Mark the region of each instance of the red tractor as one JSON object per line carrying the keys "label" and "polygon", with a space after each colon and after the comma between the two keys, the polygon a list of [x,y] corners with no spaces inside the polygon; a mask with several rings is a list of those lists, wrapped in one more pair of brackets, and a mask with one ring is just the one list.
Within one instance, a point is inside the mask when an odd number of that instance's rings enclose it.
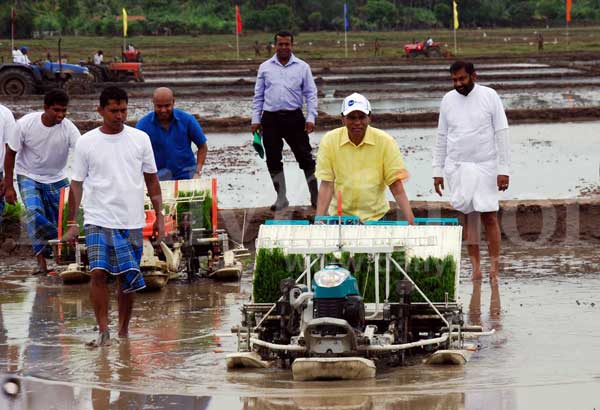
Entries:
{"label": "red tractor", "polygon": [[85,64],[85,65],[93,76],[96,83],[111,82],[127,82],[131,81],[140,82],[144,81],[142,70],[142,64],[138,62],[112,62],[107,64],[96,65],[89,63]]}
{"label": "red tractor", "polygon": [[404,44],[405,57],[413,58],[418,56],[422,56],[438,58],[442,56],[442,52],[440,43],[433,42],[429,47],[425,47],[425,42],[417,42],[417,43]]}

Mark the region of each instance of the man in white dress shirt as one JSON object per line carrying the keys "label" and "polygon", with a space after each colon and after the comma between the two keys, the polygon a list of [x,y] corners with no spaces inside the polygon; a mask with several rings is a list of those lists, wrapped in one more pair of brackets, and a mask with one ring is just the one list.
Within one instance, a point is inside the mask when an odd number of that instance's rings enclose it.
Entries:
{"label": "man in white dress shirt", "polygon": [[473,279],[481,279],[479,243],[480,221],[485,228],[490,260],[490,280],[496,280],[498,276],[500,245],[500,230],[497,217],[499,206],[499,191],[505,191],[509,185],[510,158],[508,140],[508,124],[502,103],[497,93],[491,88],[475,84],[477,76],[472,63],[457,61],[449,68],[455,89],[444,96],[441,103],[438,128],[438,135],[433,157],[433,175],[435,191],[441,196],[442,190],[447,189],[451,204],[457,210],[465,215],[464,233],[473,270]]}

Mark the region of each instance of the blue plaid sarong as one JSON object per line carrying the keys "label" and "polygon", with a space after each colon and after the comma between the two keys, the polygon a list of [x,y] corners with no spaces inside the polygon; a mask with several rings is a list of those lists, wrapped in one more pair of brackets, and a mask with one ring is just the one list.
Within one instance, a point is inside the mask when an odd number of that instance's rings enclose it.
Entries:
{"label": "blue plaid sarong", "polygon": [[54,183],[41,183],[22,175],[17,175],[17,181],[22,201],[25,208],[25,222],[27,231],[32,244],[35,256],[45,251],[50,252],[51,248],[47,245],[47,241],[58,237],[57,227],[58,221],[58,209],[60,197],[60,190],[69,185],[68,178]]}
{"label": "blue plaid sarong", "polygon": [[121,275],[121,288],[124,293],[129,293],[138,291],[146,287],[140,268],[140,264],[143,250],[143,242],[142,229],[115,229],[100,227],[95,225],[85,224],[85,237],[89,267],[90,271],[94,269],[102,269],[113,275]]}

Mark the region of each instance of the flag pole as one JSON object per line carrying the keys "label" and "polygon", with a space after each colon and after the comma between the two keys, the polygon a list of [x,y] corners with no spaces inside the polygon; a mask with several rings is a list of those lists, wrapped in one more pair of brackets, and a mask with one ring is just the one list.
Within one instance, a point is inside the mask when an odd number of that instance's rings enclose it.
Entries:
{"label": "flag pole", "polygon": [[346,59],[348,56],[348,49],[347,32],[349,24],[348,11],[347,1],[344,4],[344,34],[345,54]]}
{"label": "flag pole", "polygon": [[453,28],[454,46],[454,54],[456,55],[458,54],[457,49],[457,28],[459,27],[458,14],[457,5],[456,0],[452,0],[452,8],[453,14],[452,12],[453,19],[452,24]]}
{"label": "flag pole", "polygon": [[15,28],[15,23],[16,15],[14,7],[12,8],[11,9],[11,53],[13,49],[14,51],[14,46]]}
{"label": "flag pole", "polygon": [[567,51],[571,50],[570,49],[569,28],[569,24],[571,20],[571,16],[572,0],[566,0],[565,4],[566,14],[565,12],[566,29],[566,33]]}
{"label": "flag pole", "polygon": [[235,5],[235,15],[236,21],[235,25],[236,35],[236,55],[238,60],[240,59],[239,42],[239,36],[242,30],[242,26],[241,15],[239,7],[239,5]]}
{"label": "flag pole", "polygon": [[126,48],[127,46],[126,42],[127,32],[127,27],[128,23],[127,20],[128,16],[125,8],[122,8],[123,31],[123,46],[122,51],[124,54],[127,50]]}
{"label": "flag pole", "polygon": [[345,25],[345,55],[346,59],[348,56],[348,52],[347,35],[347,29]]}
{"label": "flag pole", "polygon": [[457,31],[455,27],[453,31],[454,39],[454,54],[457,55]]}

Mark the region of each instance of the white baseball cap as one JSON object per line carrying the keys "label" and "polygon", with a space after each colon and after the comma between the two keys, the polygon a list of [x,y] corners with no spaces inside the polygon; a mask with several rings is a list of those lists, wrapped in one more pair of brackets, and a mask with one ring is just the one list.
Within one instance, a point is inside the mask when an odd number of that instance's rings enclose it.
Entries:
{"label": "white baseball cap", "polygon": [[345,98],[342,104],[342,115],[345,116],[354,111],[360,111],[368,115],[371,113],[371,106],[367,98],[362,95],[357,93],[353,93]]}

